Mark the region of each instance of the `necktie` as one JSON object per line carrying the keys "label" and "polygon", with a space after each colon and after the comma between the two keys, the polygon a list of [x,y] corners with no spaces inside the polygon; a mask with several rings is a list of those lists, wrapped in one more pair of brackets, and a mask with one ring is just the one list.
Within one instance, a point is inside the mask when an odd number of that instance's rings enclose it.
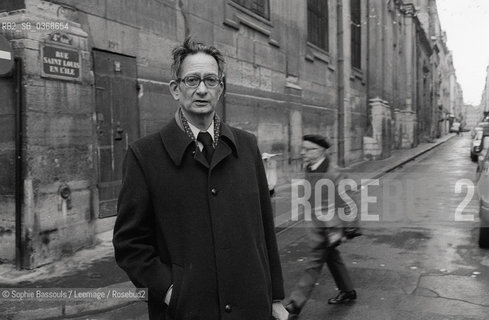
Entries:
{"label": "necktie", "polygon": [[207,132],[200,132],[198,135],[197,140],[201,142],[203,145],[203,150],[202,150],[207,161],[210,165],[214,150],[213,145],[213,141],[211,135]]}

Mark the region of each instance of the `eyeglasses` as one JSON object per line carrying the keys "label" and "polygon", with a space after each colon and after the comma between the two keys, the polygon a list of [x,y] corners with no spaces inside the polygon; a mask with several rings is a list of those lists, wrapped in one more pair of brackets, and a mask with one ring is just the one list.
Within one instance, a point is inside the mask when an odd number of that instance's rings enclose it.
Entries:
{"label": "eyeglasses", "polygon": [[177,81],[182,82],[188,87],[191,88],[197,88],[200,84],[203,81],[207,88],[214,88],[218,86],[221,82],[221,80],[218,76],[212,75],[206,76],[203,78],[200,77],[195,75],[190,75],[183,78],[178,78]]}

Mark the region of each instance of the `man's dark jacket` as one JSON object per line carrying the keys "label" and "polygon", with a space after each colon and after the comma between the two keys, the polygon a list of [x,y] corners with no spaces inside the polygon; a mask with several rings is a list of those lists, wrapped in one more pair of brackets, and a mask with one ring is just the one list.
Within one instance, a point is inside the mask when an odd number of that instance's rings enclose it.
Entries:
{"label": "man's dark jacket", "polygon": [[[345,191],[350,189],[345,186],[345,190],[340,190],[339,186],[341,181],[347,179],[347,175],[342,172],[336,167],[331,164],[328,156],[314,171],[306,170],[305,179],[311,184],[311,194],[309,201],[311,204],[311,222],[309,225],[313,230],[311,240],[317,242],[317,249],[323,250],[324,245],[332,245],[329,242],[329,235],[340,232],[343,233],[342,229],[346,227],[355,228],[356,232],[360,232],[358,214],[354,220],[350,215],[351,211],[350,205],[356,205],[355,203],[348,204],[344,201],[347,199],[353,201],[350,192]],[[330,184],[323,184],[321,188],[321,199],[316,200],[316,190],[317,184],[320,180],[330,182]],[[328,210],[332,209],[334,213],[333,217],[322,220],[318,218],[322,215],[328,215]],[[344,210],[344,214],[348,217],[348,220],[343,220],[339,215],[339,209]],[[316,202],[321,204],[319,208],[316,206]],[[329,187],[333,187],[331,194],[329,194],[330,190]],[[343,198],[339,193],[343,192]]]}
{"label": "man's dark jacket", "polygon": [[[203,154],[195,148],[194,143],[179,126],[176,120],[172,121],[158,133],[143,138],[130,145],[124,163],[122,188],[119,196],[118,215],[114,229],[114,244],[116,261],[137,287],[147,287],[149,291],[149,319],[270,320],[272,300],[284,297],[282,274],[275,236],[272,210],[265,173],[255,137],[247,132],[221,124],[221,135],[209,167]],[[172,283],[173,291],[168,309],[164,303],[164,296]]]}

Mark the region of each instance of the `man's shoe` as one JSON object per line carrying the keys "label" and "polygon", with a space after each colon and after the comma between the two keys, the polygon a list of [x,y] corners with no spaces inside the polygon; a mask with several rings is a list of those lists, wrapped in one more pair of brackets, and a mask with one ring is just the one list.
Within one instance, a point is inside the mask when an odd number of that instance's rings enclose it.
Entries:
{"label": "man's shoe", "polygon": [[355,290],[350,290],[352,291],[340,291],[340,293],[334,298],[332,298],[328,300],[328,304],[340,304],[345,303],[356,300],[357,299],[357,295]]}
{"label": "man's shoe", "polygon": [[300,313],[300,309],[291,302],[285,306],[285,308],[289,313],[288,320],[294,320],[298,319],[299,313]]}

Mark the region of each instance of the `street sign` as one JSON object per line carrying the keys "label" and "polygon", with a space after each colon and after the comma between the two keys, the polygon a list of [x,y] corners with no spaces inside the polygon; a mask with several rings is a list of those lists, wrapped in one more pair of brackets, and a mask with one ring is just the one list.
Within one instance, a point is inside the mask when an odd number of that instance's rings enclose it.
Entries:
{"label": "street sign", "polygon": [[80,52],[77,50],[58,46],[48,45],[43,45],[41,52],[41,59],[42,63],[41,76],[44,77],[68,80],[81,80],[81,63]]}
{"label": "street sign", "polygon": [[6,38],[1,35],[0,36],[0,76],[7,74],[11,69],[13,65],[14,61],[14,59],[11,47],[9,42]]}

